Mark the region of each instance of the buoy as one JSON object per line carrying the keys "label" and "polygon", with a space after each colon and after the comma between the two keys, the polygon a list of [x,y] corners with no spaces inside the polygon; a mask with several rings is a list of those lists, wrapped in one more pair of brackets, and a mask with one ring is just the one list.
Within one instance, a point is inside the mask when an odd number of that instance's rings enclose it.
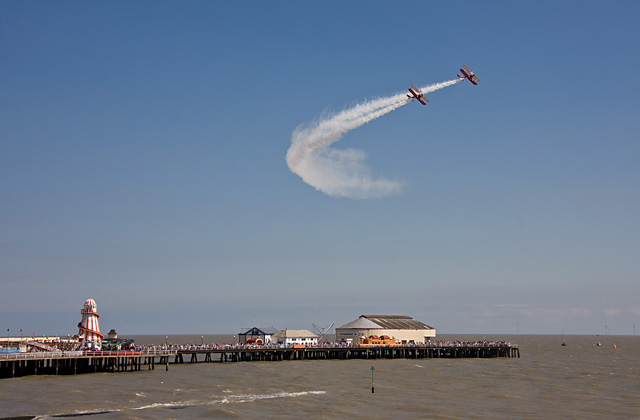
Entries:
{"label": "buoy", "polygon": [[614,349],[618,349],[617,348],[615,344],[613,345]]}

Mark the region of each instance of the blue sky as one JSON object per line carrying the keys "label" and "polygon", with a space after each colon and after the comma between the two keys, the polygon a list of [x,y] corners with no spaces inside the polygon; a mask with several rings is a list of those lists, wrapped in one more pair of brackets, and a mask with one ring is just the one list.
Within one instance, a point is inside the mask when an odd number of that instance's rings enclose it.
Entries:
{"label": "blue sky", "polygon": [[[4,1],[0,11],[0,328],[42,334],[74,334],[84,300],[96,299],[102,330],[117,329],[121,334],[232,333],[252,325],[310,329],[315,325],[342,325],[365,313],[408,314],[446,333],[529,333],[632,334],[640,319],[640,172],[638,52],[640,5],[636,2],[333,2],[30,2]],[[313,188],[289,170],[285,158],[294,130],[369,100],[401,93],[412,84],[422,86],[454,79],[462,63],[475,70],[482,81],[477,87],[465,81],[429,94],[430,104],[411,103],[345,134],[332,148],[361,150],[373,175],[403,182],[402,193],[370,199],[333,198]]]}

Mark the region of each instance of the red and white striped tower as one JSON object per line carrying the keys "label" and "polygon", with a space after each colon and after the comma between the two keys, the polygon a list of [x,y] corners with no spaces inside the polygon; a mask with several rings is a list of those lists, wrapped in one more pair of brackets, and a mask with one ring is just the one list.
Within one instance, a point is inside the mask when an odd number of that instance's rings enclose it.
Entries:
{"label": "red and white striped tower", "polygon": [[81,312],[82,316],[82,320],[79,324],[78,322],[80,342],[81,347],[90,348],[100,350],[102,341],[104,336],[100,332],[98,320],[99,316],[96,310],[97,308],[96,302],[92,299],[87,299]]}

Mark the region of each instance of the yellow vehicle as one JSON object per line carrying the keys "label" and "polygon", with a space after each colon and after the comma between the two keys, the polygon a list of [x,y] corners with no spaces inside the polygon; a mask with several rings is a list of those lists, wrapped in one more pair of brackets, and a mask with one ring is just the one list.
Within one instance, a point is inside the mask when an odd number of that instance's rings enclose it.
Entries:
{"label": "yellow vehicle", "polygon": [[373,335],[368,337],[361,337],[361,341],[360,346],[363,347],[395,346],[399,346],[399,345],[395,337],[389,337],[388,335],[376,336],[378,335]]}

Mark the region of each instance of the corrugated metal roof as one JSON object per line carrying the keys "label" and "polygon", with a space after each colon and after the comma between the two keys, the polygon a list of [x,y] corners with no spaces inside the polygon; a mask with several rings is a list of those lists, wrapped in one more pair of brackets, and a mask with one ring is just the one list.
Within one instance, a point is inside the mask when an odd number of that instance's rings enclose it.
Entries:
{"label": "corrugated metal roof", "polygon": [[372,321],[361,317],[344,325],[338,328],[343,328],[350,329],[348,328],[357,329],[377,329],[381,327],[381,326]]}
{"label": "corrugated metal roof", "polygon": [[419,321],[414,320],[412,317],[404,315],[362,315],[361,317],[369,320],[379,325],[385,329],[433,329],[433,328]]}
{"label": "corrugated metal roof", "polygon": [[404,315],[361,315],[358,319],[348,323],[338,328],[370,329],[433,329],[433,328],[419,321],[414,320],[412,317]]}

